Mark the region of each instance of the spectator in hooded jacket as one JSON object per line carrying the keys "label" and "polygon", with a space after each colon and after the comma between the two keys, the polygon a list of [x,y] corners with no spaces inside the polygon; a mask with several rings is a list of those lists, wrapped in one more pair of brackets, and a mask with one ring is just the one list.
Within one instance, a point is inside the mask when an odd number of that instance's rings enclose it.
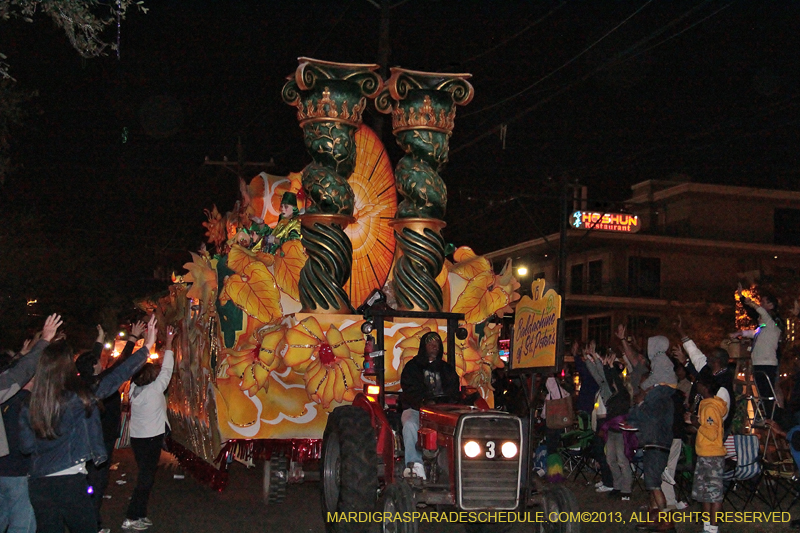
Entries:
{"label": "spectator in hooded jacket", "polygon": [[651,371],[649,375],[640,385],[641,390],[635,398],[637,406],[632,409],[628,417],[628,424],[620,425],[621,430],[636,430],[639,442],[644,448],[643,465],[646,489],[650,492],[649,512],[652,520],[658,523],[658,527],[669,531],[672,527],[672,519],[658,513],[666,508],[666,500],[661,488],[662,474],[667,466],[673,438],[673,408],[672,395],[676,389],[677,379],[673,369],[673,365],[667,354],[669,347],[669,340],[663,336],[655,336],[648,339],[647,350]]}

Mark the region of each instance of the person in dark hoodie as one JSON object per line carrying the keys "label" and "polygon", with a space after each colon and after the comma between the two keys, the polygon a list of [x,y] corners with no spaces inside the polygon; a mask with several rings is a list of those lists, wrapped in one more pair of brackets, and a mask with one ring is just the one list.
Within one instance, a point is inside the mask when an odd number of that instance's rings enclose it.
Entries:
{"label": "person in dark hoodie", "polygon": [[149,354],[148,349],[140,349],[132,359],[134,345],[142,336],[146,326],[142,320],[133,325],[122,353],[108,369],[103,369],[101,358],[104,345],[105,333],[100,325],[97,326],[98,335],[93,349],[80,355],[76,360],[75,364],[81,378],[96,394],[100,384],[104,383],[104,396],[99,398],[103,407],[100,411],[100,416],[104,442],[108,459],[99,466],[87,461],[88,475],[87,479],[92,491],[91,495],[97,515],[99,533],[109,533],[111,529],[103,528],[100,509],[102,505],[109,478],[109,467],[111,463],[115,444],[120,432],[121,406],[121,397],[118,390],[120,385],[131,378],[147,361]]}
{"label": "person in dark hoodie", "polygon": [[403,477],[415,476],[425,480],[426,476],[420,451],[416,448],[419,425],[419,409],[425,405],[453,402],[458,399],[459,389],[459,378],[453,366],[443,360],[443,344],[438,332],[429,332],[422,336],[418,353],[413,359],[406,364],[401,375],[401,384],[402,392],[400,398],[403,407],[402,418],[406,468]]}
{"label": "person in dark hoodie", "polygon": [[649,511],[651,522],[637,524],[636,529],[666,532],[674,531],[674,525],[670,517],[665,519],[658,513],[666,508],[666,498],[661,488],[662,474],[667,466],[673,438],[673,421],[674,413],[672,396],[678,385],[672,362],[667,355],[669,348],[669,340],[663,336],[653,336],[648,339],[647,350],[651,370],[650,374],[640,385],[640,389],[635,398],[636,405],[631,409],[626,424],[620,424],[619,428],[624,431],[638,431],[637,437],[644,450],[643,466],[646,489],[650,492]]}

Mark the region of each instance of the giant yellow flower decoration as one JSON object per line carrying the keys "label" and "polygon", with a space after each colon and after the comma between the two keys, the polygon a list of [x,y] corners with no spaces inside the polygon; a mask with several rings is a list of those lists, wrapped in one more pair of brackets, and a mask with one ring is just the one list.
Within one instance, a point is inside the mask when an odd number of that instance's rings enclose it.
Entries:
{"label": "giant yellow flower decoration", "polygon": [[200,300],[205,308],[210,308],[214,300],[218,286],[217,275],[216,271],[213,267],[207,253],[200,255],[190,252],[193,260],[194,261],[183,265],[189,272],[183,276],[184,281],[193,284],[186,294],[187,298]]}
{"label": "giant yellow flower decoration", "polygon": [[483,331],[483,335],[480,341],[480,348],[481,358],[484,362],[488,363],[492,370],[496,368],[503,368],[504,364],[499,354],[499,336],[502,328],[496,324],[487,324]]}
{"label": "giant yellow flower decoration", "polygon": [[466,322],[470,324],[476,324],[484,321],[493,314],[505,308],[510,302],[510,295],[501,287],[496,285],[496,277],[492,269],[491,264],[485,257],[477,256],[469,247],[461,247],[454,254],[455,263],[450,271],[466,281],[466,286],[459,295],[451,310],[455,313],[464,313]]}
{"label": "giant yellow flower decoration", "polygon": [[282,368],[282,361],[279,353],[284,337],[283,329],[277,329],[265,334],[260,341],[252,337],[243,343],[238,350],[224,350],[227,355],[225,362],[228,364],[227,375],[239,379],[240,390],[247,391],[252,397],[261,389],[267,390],[269,386],[268,380],[270,372]]}
{"label": "giant yellow flower decoration", "polygon": [[496,311],[496,313],[500,318],[506,313],[514,312],[510,304],[520,299],[521,295],[517,292],[520,287],[520,283],[513,275],[512,260],[508,257],[499,275],[495,276],[494,287],[499,288],[508,296],[508,304],[503,308]]}
{"label": "giant yellow flower decoration", "polygon": [[457,355],[460,355],[460,359],[463,363],[461,375],[475,371],[480,365],[482,360],[482,356],[474,330],[474,325],[469,324],[467,327],[468,335],[463,341],[456,339]]}
{"label": "giant yellow flower decoration", "polygon": [[285,364],[292,367],[295,371],[303,373],[307,393],[312,400],[321,404],[326,410],[332,402],[353,401],[358,390],[363,388],[360,370],[354,359],[354,355],[359,356],[363,359],[363,336],[360,331],[360,321],[340,331],[332,325],[324,335],[317,319],[311,316],[304,319],[286,332],[287,351],[284,355]]}
{"label": "giant yellow flower decoration", "polygon": [[234,244],[228,258],[228,266],[237,272],[236,274],[226,277],[219,299],[223,304],[230,300],[247,314],[265,324],[279,320],[282,316],[279,288],[274,277],[267,267],[274,258],[270,254],[255,253]]}

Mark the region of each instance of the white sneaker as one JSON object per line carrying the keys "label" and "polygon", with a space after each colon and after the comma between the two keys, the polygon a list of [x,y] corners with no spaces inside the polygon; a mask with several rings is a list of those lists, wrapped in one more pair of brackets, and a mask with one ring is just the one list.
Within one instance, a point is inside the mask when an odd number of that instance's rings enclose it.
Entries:
{"label": "white sneaker", "polygon": [[613,487],[609,487],[604,485],[601,483],[601,485],[595,489],[595,492],[602,493],[609,492],[614,490]]}
{"label": "white sneaker", "polygon": [[596,488],[600,488],[599,487],[603,486],[603,482],[602,480],[594,484],[595,489]]}
{"label": "white sneaker", "polygon": [[111,533],[111,529],[109,528],[103,528],[99,530],[98,533]]}
{"label": "white sneaker", "polygon": [[683,510],[688,508],[689,506],[686,502],[682,501],[678,501],[676,504],[676,509],[679,510]]}
{"label": "white sneaker", "polygon": [[142,531],[148,529],[149,526],[139,520],[125,519],[122,524],[122,529],[130,531],[131,530]]}
{"label": "white sneaker", "polygon": [[153,523],[149,518],[145,517],[141,517],[137,520],[142,523],[149,527],[153,525]]}
{"label": "white sneaker", "polygon": [[412,477],[416,477],[426,480],[426,477],[424,467],[421,463],[413,463],[411,467],[406,467],[403,473],[403,477],[408,478]]}

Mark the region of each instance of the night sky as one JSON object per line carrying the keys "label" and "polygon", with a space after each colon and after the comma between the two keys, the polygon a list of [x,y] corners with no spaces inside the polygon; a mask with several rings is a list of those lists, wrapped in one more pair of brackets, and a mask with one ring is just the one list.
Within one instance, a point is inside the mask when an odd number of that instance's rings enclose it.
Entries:
{"label": "night sky", "polygon": [[[699,182],[797,189],[800,55],[800,2],[705,1],[533,1],[395,0],[391,13],[389,65],[422,70],[472,73],[476,96],[470,105],[458,109],[449,166],[441,173],[449,189],[446,240],[484,252],[549,233],[558,225],[555,181],[564,175],[588,187],[590,201],[618,209],[635,182],[684,174]],[[82,59],[50,20],[0,22],[0,52],[6,54],[18,90],[39,92],[29,105],[30,116],[10,137],[12,162],[20,166],[0,187],[4,210],[35,217],[48,235],[47,245],[90,255],[102,278],[126,285],[131,293],[166,285],[153,279],[153,268],[179,269],[203,240],[203,209],[216,204],[223,211],[231,209],[238,193],[235,173],[203,164],[204,158],[237,160],[237,140],[241,140],[246,161],[275,161],[269,172],[279,174],[301,170],[309,161],[293,109],[280,100],[280,89],[301,55],[341,62],[376,62],[381,11],[367,0],[325,1],[146,1],[148,14],[131,12],[121,29],[121,58]],[[386,125],[383,134],[394,164],[401,156]],[[371,126],[384,117],[372,110],[364,119]],[[504,148],[500,138],[500,124],[508,124]]]}

